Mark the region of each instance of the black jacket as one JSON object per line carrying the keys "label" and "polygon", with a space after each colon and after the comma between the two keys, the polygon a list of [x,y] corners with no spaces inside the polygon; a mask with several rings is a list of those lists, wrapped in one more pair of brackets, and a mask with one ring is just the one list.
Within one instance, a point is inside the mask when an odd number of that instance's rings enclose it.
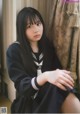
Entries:
{"label": "black jacket", "polygon": [[[26,112],[31,112],[30,109],[31,103],[32,105],[32,100],[31,98],[36,92],[31,85],[31,79],[36,76],[37,76],[37,74],[35,68],[33,68],[34,66],[35,65],[31,66],[30,66],[29,62],[32,62],[27,58],[29,58],[28,55],[27,50],[25,54],[25,52],[23,48],[22,48],[20,44],[16,43],[14,43],[10,45],[7,51],[7,62],[8,70],[10,78],[14,83],[15,89],[16,87],[17,94],[16,98],[12,104],[12,109],[11,107],[12,112],[16,113],[19,112],[25,112],[25,106],[26,108],[27,106],[27,110]],[[46,49],[48,53],[45,56],[42,69],[42,72],[56,69],[57,68],[61,68],[61,66],[54,50],[54,49],[48,41],[46,44]],[[14,110],[16,109],[17,111]]]}

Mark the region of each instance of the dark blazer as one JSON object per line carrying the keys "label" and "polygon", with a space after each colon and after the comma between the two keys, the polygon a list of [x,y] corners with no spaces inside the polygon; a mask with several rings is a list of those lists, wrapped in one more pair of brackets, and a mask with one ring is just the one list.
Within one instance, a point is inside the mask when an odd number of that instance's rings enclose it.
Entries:
{"label": "dark blazer", "polygon": [[[14,82],[15,89],[16,87],[17,94],[16,98],[12,104],[11,108],[11,112],[17,113],[18,112],[25,112],[24,109],[25,111],[25,107],[27,107],[27,111],[26,112],[30,112],[30,107],[32,103],[32,99],[31,98],[36,92],[31,85],[31,80],[32,78],[37,76],[36,69],[35,71],[34,64],[32,68],[29,63],[32,61],[29,61],[28,56],[29,56],[26,50],[26,54],[25,52],[23,48],[22,48],[20,44],[16,43],[14,43],[10,45],[7,51],[7,63],[9,75],[10,79]],[[42,68],[42,72],[56,69],[57,68],[61,68],[61,66],[57,57],[54,49],[49,42],[45,42],[46,46],[46,49],[48,53],[45,56]]]}

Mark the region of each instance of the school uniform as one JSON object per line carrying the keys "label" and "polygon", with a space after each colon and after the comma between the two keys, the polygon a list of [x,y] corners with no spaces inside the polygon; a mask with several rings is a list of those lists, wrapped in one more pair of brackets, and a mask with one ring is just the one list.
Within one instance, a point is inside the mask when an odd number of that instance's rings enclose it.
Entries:
{"label": "school uniform", "polygon": [[[68,92],[60,89],[54,85],[53,85],[49,83],[48,82],[43,85],[39,90],[35,90],[32,86],[31,82],[34,77],[37,77],[37,71],[39,70],[37,64],[34,63],[38,62],[36,63],[40,62],[39,59],[40,56],[42,52],[36,53],[31,53],[34,55],[33,58],[33,62],[34,62],[33,66],[30,66],[30,64],[28,52],[27,49],[25,52],[24,50],[20,45],[19,43],[14,43],[10,45],[7,51],[7,60],[8,70],[10,78],[14,83],[14,85],[16,89],[16,94],[17,92],[16,98],[13,102],[11,106],[11,112],[14,113],[56,113],[60,112],[60,109],[63,102],[68,94]],[[42,61],[41,72],[49,71],[54,70],[58,68],[61,68],[61,66],[53,48],[45,42],[46,46],[46,49],[48,53],[45,58],[45,55],[41,56]],[[36,57],[36,61],[35,59]]]}

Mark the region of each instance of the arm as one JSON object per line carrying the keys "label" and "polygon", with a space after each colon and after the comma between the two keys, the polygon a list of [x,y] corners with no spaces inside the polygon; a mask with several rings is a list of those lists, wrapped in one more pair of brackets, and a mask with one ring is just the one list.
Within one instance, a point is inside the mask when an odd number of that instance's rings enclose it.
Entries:
{"label": "arm", "polygon": [[[25,94],[29,97],[34,95],[36,92],[36,90],[32,87],[31,82],[33,78],[29,75],[26,72],[23,65],[22,66],[20,54],[18,48],[20,47],[15,48],[17,47],[12,48],[10,47],[7,52],[7,62],[9,75],[12,81],[14,82],[16,90],[20,93],[18,94]],[[55,85],[64,90],[65,90],[65,86],[64,88],[63,84],[68,87],[72,87],[73,85],[73,81],[71,77],[70,77],[68,72],[63,70],[55,70],[53,71],[48,71],[43,73],[37,77],[37,83],[41,86],[42,86],[47,82],[48,82]]]}
{"label": "arm", "polygon": [[72,89],[74,85],[73,82],[74,84],[74,82],[70,75],[70,72],[65,70],[58,70],[62,68],[62,67],[59,61],[55,52],[55,50],[53,46],[48,40],[46,37],[45,42],[45,51],[47,55],[46,56],[47,60],[50,60],[50,64],[51,62],[50,66],[54,66],[53,70],[54,69],[55,70],[45,72],[38,76],[37,79],[37,83],[42,86],[43,85],[47,82],[51,83],[51,84],[55,85],[60,88],[64,90],[66,90],[66,86],[67,87]]}
{"label": "arm", "polygon": [[65,70],[61,70],[57,69],[58,70],[50,71],[45,72],[37,77],[37,83],[41,86],[45,84],[47,82],[48,82],[58,87],[63,90],[67,90],[66,87],[69,87],[67,88],[73,89],[74,83],[74,82],[70,75],[70,72]]}
{"label": "arm", "polygon": [[22,62],[22,59],[20,53],[20,46],[16,44],[14,45],[12,45],[8,48],[7,53],[7,62],[8,70],[10,78],[14,83],[14,85],[16,89],[19,94],[26,94],[29,98],[29,96],[33,96],[35,94],[36,90],[34,89],[33,88],[31,84],[31,81],[32,77],[27,73],[26,72]]}

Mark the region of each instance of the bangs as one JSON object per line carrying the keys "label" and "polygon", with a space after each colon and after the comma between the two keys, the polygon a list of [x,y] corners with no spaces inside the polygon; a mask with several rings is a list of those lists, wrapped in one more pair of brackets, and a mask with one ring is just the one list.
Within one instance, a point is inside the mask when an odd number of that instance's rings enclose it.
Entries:
{"label": "bangs", "polygon": [[33,24],[36,24],[37,22],[41,22],[41,21],[38,16],[34,14],[35,15],[28,15],[26,19],[26,25],[31,24],[29,25]]}

